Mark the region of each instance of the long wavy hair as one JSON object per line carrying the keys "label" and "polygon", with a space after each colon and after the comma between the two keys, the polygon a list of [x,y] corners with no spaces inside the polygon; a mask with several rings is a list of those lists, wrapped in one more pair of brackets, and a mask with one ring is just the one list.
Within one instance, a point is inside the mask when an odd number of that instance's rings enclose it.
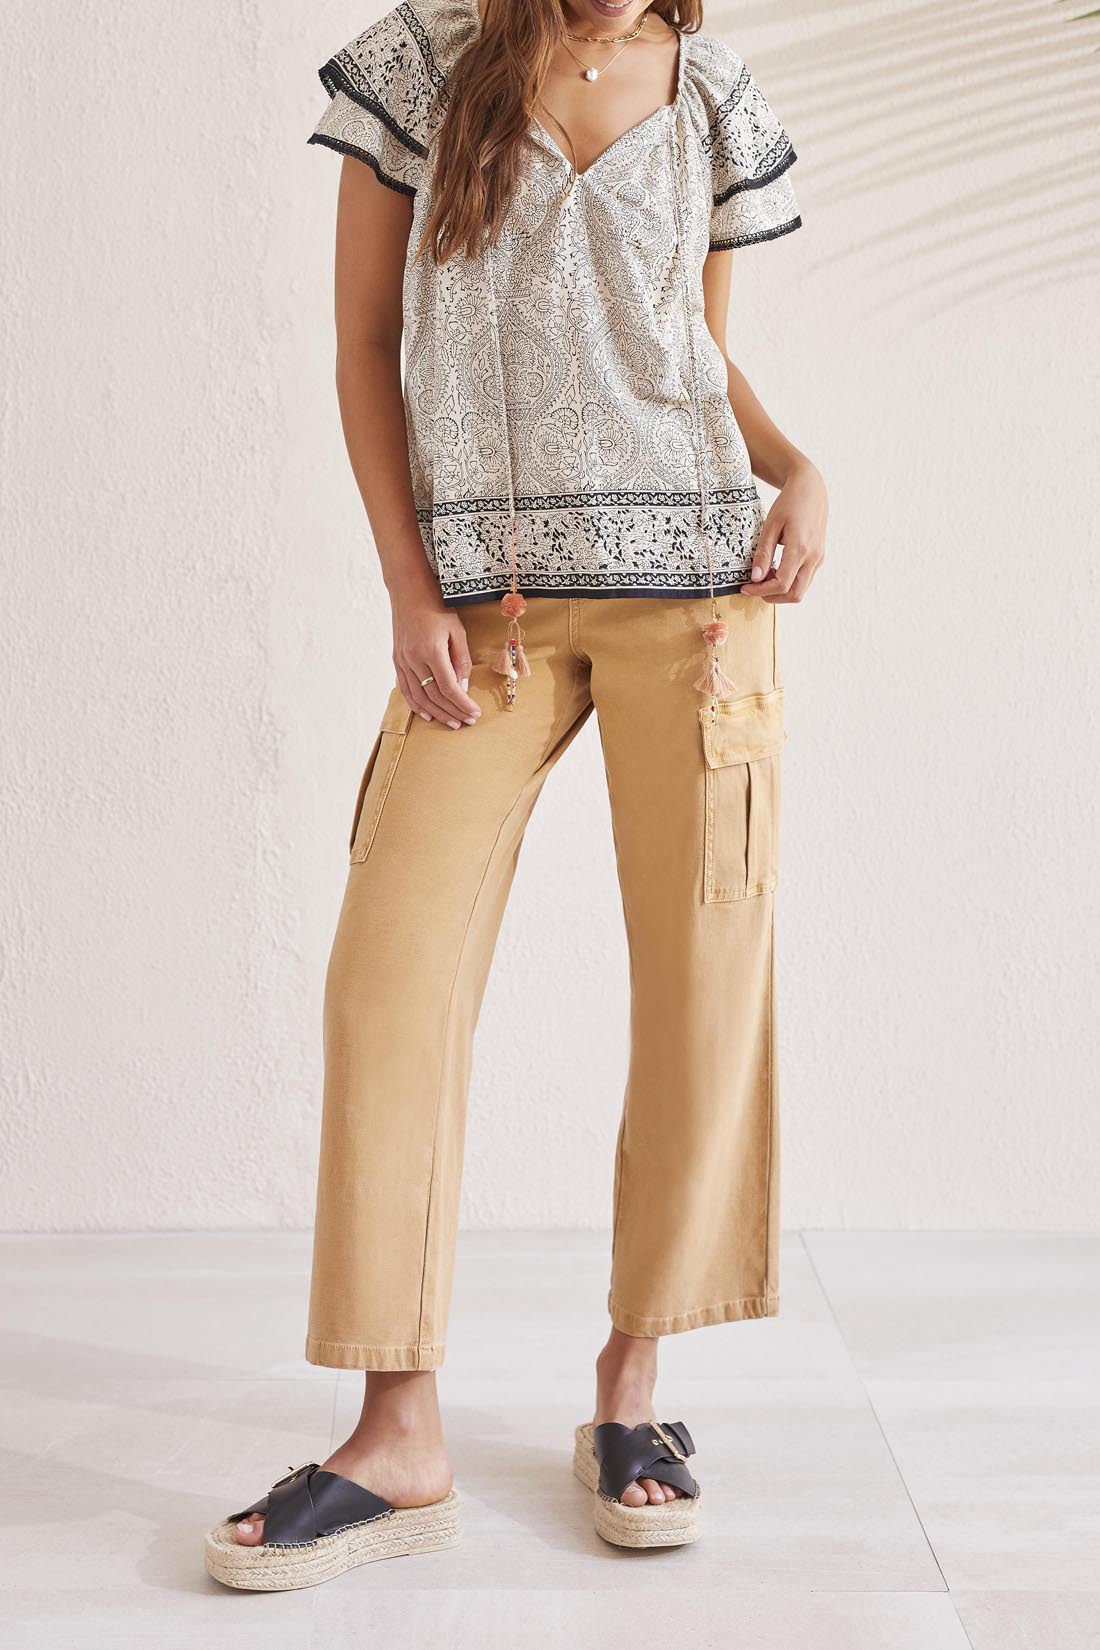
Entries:
{"label": "long wavy hair", "polygon": [[[480,30],[455,62],[445,115],[435,141],[436,153],[429,218],[416,257],[427,251],[438,265],[457,254],[476,256],[499,236],[516,188],[524,149],[554,51],[564,35],[565,21],[560,0],[488,0]],[[702,23],[702,0],[653,0],[648,9],[685,34],[697,31]]]}

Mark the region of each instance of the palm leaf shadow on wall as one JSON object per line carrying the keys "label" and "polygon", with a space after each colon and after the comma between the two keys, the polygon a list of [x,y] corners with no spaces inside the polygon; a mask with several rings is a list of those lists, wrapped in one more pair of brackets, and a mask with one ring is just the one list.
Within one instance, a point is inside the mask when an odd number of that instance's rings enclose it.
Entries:
{"label": "palm leaf shadow on wall", "polygon": [[832,266],[842,259],[874,292],[870,307],[884,309],[925,297],[930,308],[1091,278],[1100,270],[1100,131],[1097,120],[1100,23],[1052,0],[984,0],[954,5],[935,0],[910,5],[873,0],[831,5],[807,0],[759,0],[732,5],[708,7],[706,25],[735,45],[745,32],[766,43],[749,61],[805,157],[802,186],[807,226],[834,207],[843,221],[826,254]]}

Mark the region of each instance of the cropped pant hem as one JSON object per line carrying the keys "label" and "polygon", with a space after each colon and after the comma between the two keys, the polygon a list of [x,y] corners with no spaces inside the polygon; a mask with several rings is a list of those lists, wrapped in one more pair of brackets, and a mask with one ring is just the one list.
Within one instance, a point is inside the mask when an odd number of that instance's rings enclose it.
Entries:
{"label": "cropped pant hem", "polygon": [[645,1316],[628,1311],[609,1298],[608,1308],[613,1326],[624,1333],[646,1337],[678,1333],[715,1324],[777,1316],[779,1311],[778,1295],[766,1295],[730,1300],[663,1317]]}
{"label": "cropped pant hem", "polygon": [[341,1369],[358,1369],[376,1371],[432,1370],[442,1366],[445,1348],[441,1346],[408,1344],[389,1346],[328,1341],[309,1336],[306,1340],[305,1359],[312,1364]]}

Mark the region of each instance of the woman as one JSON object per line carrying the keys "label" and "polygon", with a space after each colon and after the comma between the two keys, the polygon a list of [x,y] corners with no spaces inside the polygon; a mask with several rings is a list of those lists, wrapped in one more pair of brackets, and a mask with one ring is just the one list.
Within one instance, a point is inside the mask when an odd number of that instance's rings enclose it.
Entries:
{"label": "woman", "polygon": [[[594,1492],[596,1529],[620,1546],[665,1546],[695,1539],[698,1495],[686,1425],[652,1421],[659,1336],[777,1312],[776,1094],[772,963],[782,705],[775,610],[803,597],[822,557],[827,495],[815,466],[780,433],[724,350],[732,249],[788,233],[800,223],[788,176],[793,147],[741,60],[700,29],[700,0],[486,0],[405,0],[321,69],[331,101],[311,140],[344,154],[337,231],[337,380],[344,430],[392,605],[396,681],[367,764],[351,831],[350,873],[325,990],[325,1095],[307,1359],[366,1372],[362,1420],[322,1466],[307,1464],[210,1534],[207,1564],[224,1582],[256,1589],[306,1584],[377,1557],[453,1544],[459,1528],[432,1373],[444,1358],[472,1032],[524,828],[545,777],[595,708],[603,744],[631,961],[633,1051],[616,1155],[609,1339],[596,1360],[595,1418],[576,1430],[574,1470]],[[779,489],[765,521],[753,474]]]}

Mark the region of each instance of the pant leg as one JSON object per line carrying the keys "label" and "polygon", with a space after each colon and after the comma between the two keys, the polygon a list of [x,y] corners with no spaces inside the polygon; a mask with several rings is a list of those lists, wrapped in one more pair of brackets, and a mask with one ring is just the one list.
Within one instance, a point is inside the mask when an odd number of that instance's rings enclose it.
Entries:
{"label": "pant leg", "polygon": [[718,604],[730,627],[724,662],[736,688],[712,725],[702,719],[707,700],[690,685],[704,665],[699,626],[709,615],[709,602],[651,600],[582,603],[575,633],[592,662],[592,690],[604,751],[631,964],[631,1059],[616,1157],[610,1313],[625,1332],[653,1336],[729,1320],[773,1315],[777,1311],[778,1157],[772,894],[777,866],[781,690],[777,672],[774,607],[753,596],[733,595]]}
{"label": "pant leg", "polygon": [[461,610],[474,661],[469,690],[483,708],[478,724],[456,731],[413,716],[394,690],[360,792],[348,880],[327,975],[325,999],[325,1080],[307,1359],[326,1366],[383,1370],[437,1368],[443,1358],[457,1222],[472,1038],[494,946],[527,820],[546,775],[590,712],[586,665],[570,650],[567,603],[545,598],[530,602],[524,625],[532,676],[519,682],[517,708],[503,710],[503,680],[490,666],[502,643],[499,603],[474,604]]}

